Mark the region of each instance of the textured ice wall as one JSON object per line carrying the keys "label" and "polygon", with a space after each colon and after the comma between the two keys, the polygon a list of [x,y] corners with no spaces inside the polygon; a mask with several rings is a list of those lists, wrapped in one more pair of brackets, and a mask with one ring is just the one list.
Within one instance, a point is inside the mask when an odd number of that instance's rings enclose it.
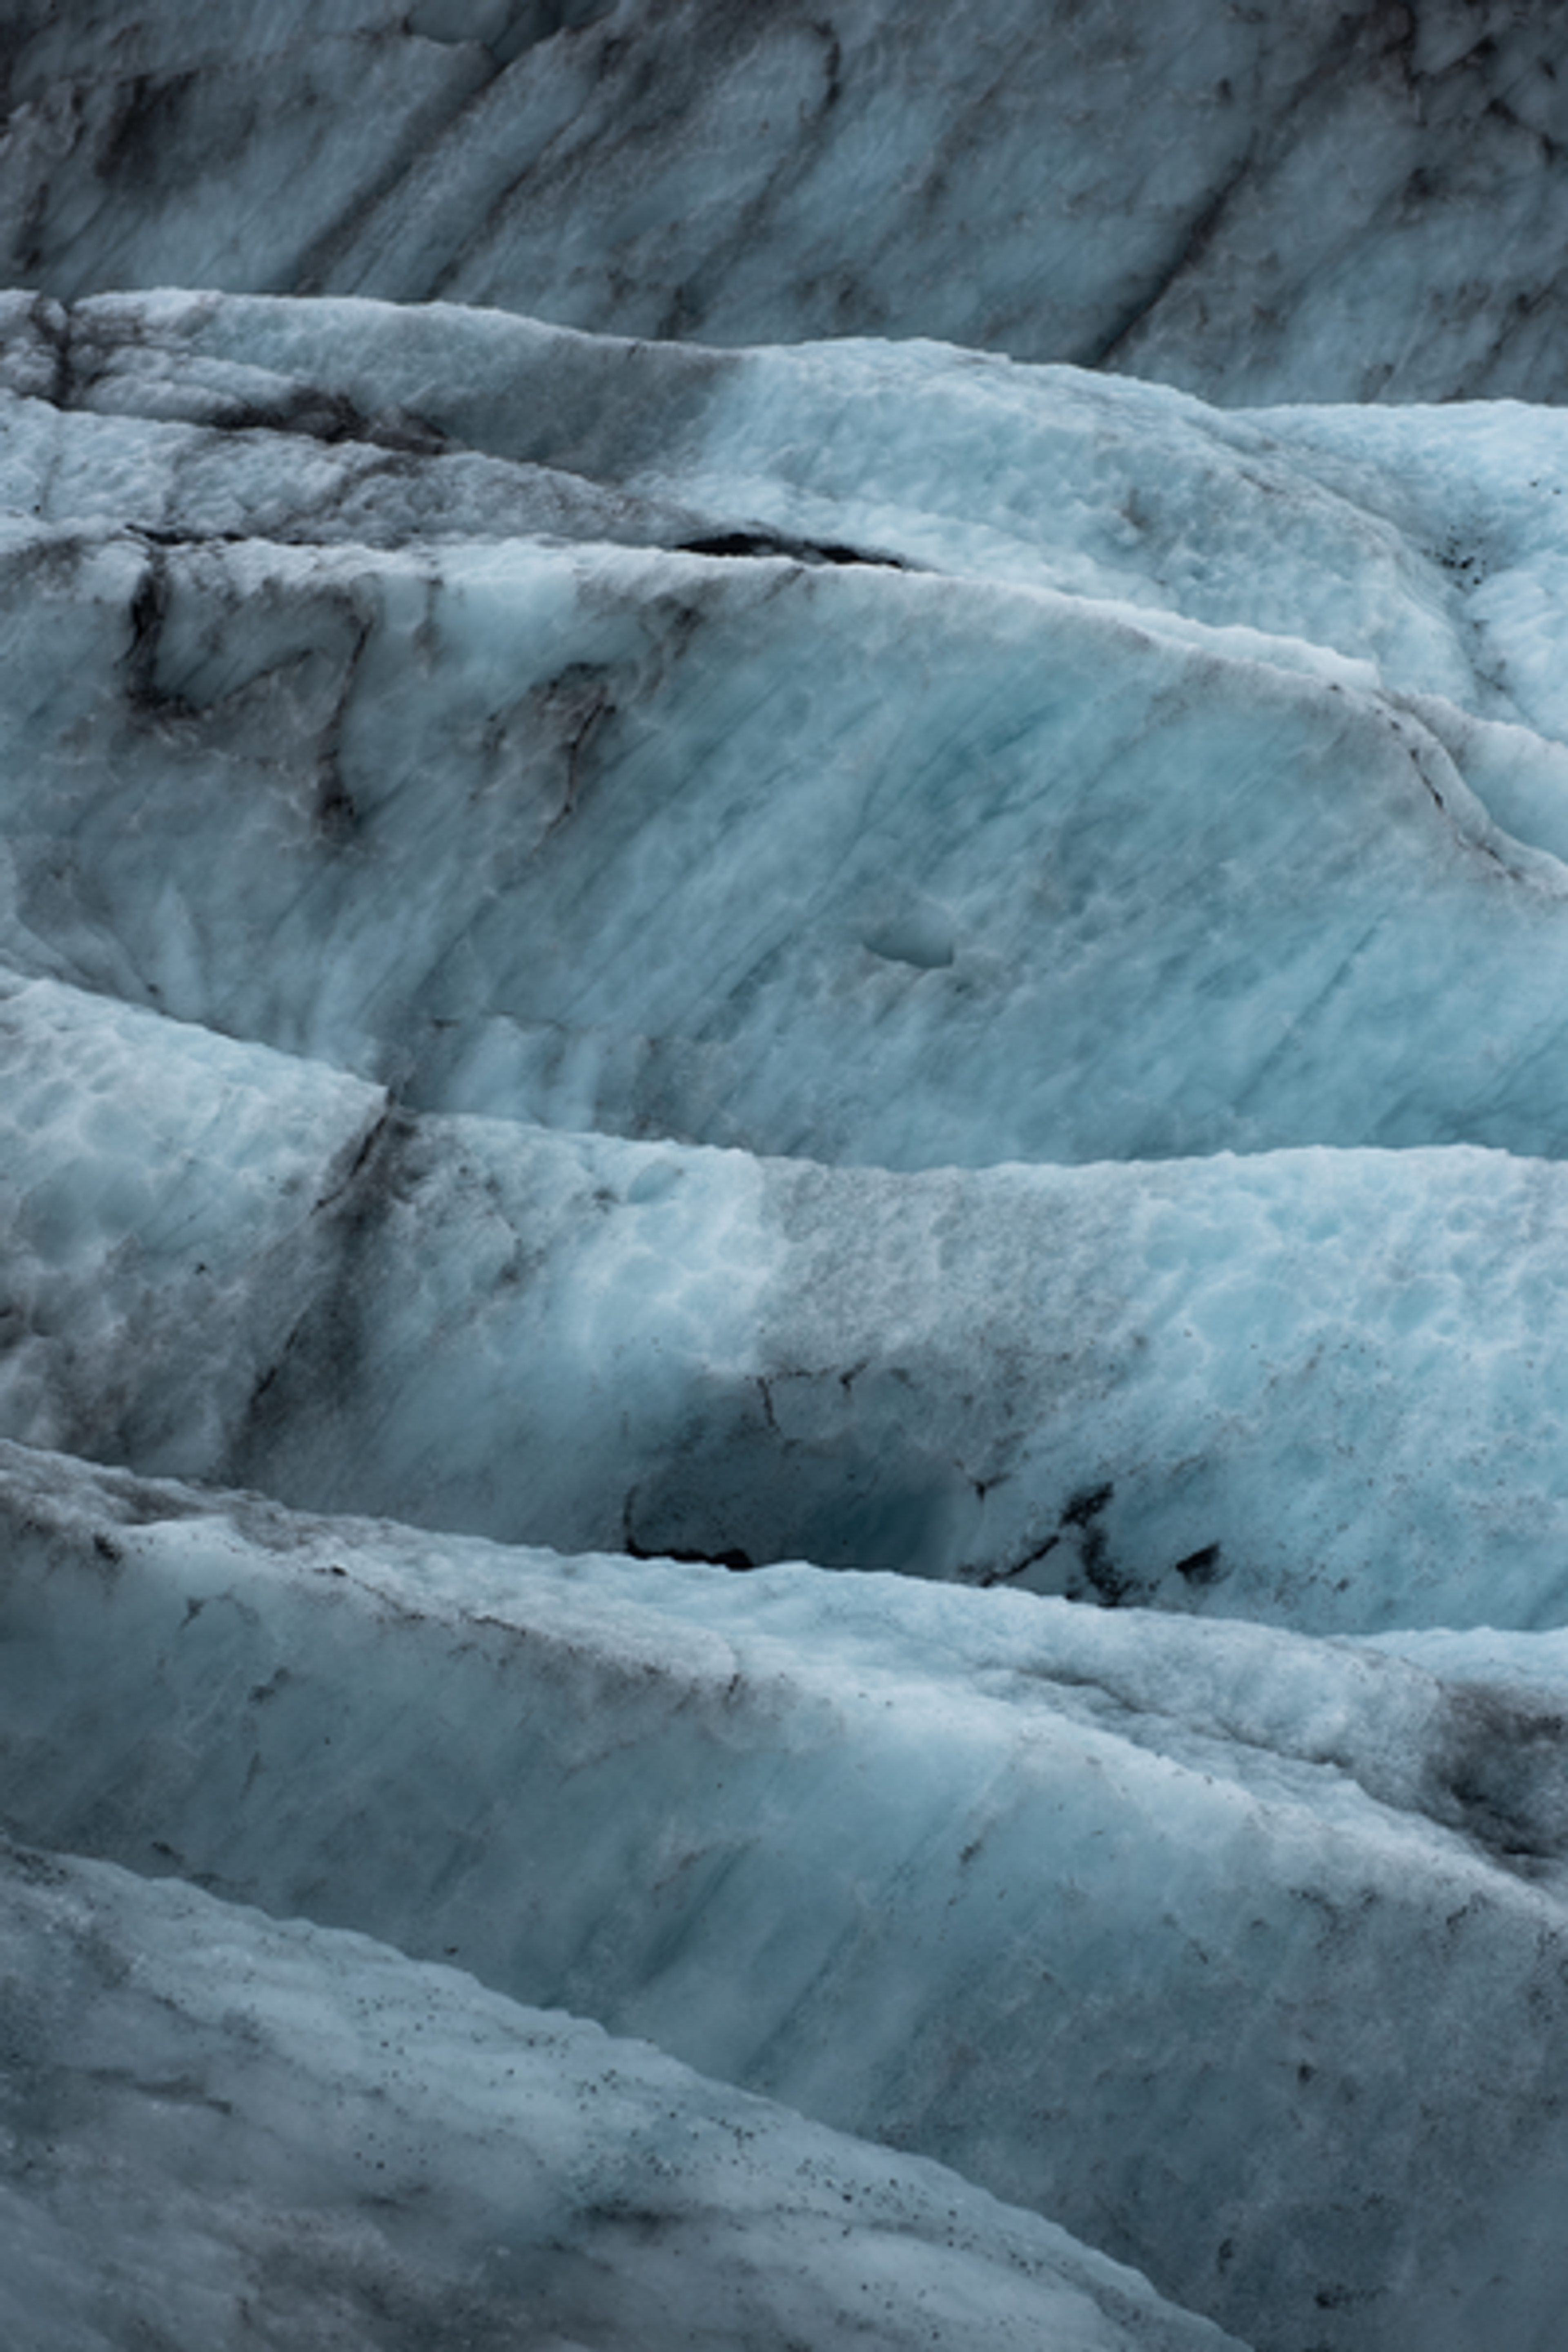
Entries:
{"label": "textured ice wall", "polygon": [[1568,1622],[1563,1397],[1568,1385],[1568,1170],[1480,1150],[1293,1152],[1139,1165],[937,1171],[916,1177],[556,1132],[491,1118],[416,1117],[377,1089],[323,1067],[40,981],[0,992],[0,1434],[162,1473],[258,1486],[294,1504],[560,1546],[693,1554],[742,1566],[791,1557],[1334,1632],[1431,1625],[1557,1626]]}
{"label": "textured ice wall", "polygon": [[[1564,1139],[1563,916],[1568,778],[1550,648],[1568,446],[1552,418],[1509,436],[1477,411],[1402,438],[1222,423],[1180,397],[937,355],[810,354],[740,362],[591,344],[506,321],[173,299],[89,307],[79,322],[13,310],[10,373],[25,396],[44,383],[55,333],[85,353],[52,403],[23,396],[11,413],[3,645],[16,684],[6,804],[11,954],[165,1012],[348,1065],[418,1103],[893,1166],[1148,1157],[1299,1144],[1479,1143],[1555,1157]],[[463,440],[512,465],[498,490],[469,481]],[[417,420],[444,454],[383,448]],[[493,509],[492,536],[474,541],[465,499]]]}
{"label": "textured ice wall", "polygon": [[[973,12],[513,9],[426,0],[414,11],[12,12],[0,166],[21,288],[0,301],[0,1810],[12,1834],[117,1863],[5,1862],[0,2296],[21,2341],[131,2352],[138,2334],[361,2344],[841,2341],[1194,2347],[1211,2332],[979,2184],[1065,2222],[1270,2352],[1555,2352],[1563,2284],[1564,1426],[1565,436],[1551,409],[1210,409],[1184,391],[921,341],[734,348],[748,333],[911,328],[1140,368],[1244,398],[1553,387],[1560,160],[1546,17],[1523,7]],[[522,2008],[542,2000],[655,2038],[711,2079]],[[83,290],[195,277],[263,295]],[[461,297],[416,306],[321,298],[322,288]]]}
{"label": "textured ice wall", "polygon": [[1003,2352],[1225,2352],[1232,2339],[1160,2304],[1139,2278],[929,2163],[872,2150],[693,2074],[644,2043],[613,2041],[582,2021],[516,2008],[446,1967],[419,1966],[366,1937],[278,1924],[165,1880],[154,1886],[107,1867],[41,1855],[0,1843],[0,1958],[5,1969],[7,2072],[0,2082],[7,2139],[0,2162],[0,2326],[26,2352],[120,2352],[128,2344],[256,2344],[284,2352],[773,2352],[782,2342],[962,2352],[980,2328]]}
{"label": "textured ice wall", "polygon": [[516,1999],[581,2011],[848,2130],[929,2154],[1117,2252],[1131,2245],[1180,2300],[1221,2305],[1249,2338],[1298,2352],[1324,2339],[1369,2346],[1548,2343],[1563,2286],[1555,2188],[1568,2156],[1554,2082],[1565,2060],[1563,1643],[1552,1645],[1556,1693],[1459,1654],[1444,1677],[1359,1647],[781,1567],[752,1577],[492,1549],[203,1496],[5,1447],[0,1702],[10,1818],[30,1837],[372,1934],[410,1953],[456,1961]]}
{"label": "textured ice wall", "polygon": [[1559,19],[1549,0],[1350,0],[1331,7],[1242,9],[1212,0],[973,0],[962,12],[892,0],[736,8],[726,0],[421,0],[154,8],[112,0],[64,13],[29,0],[8,13],[0,186],[6,279],[68,297],[105,287],[174,285],[484,302],[599,331],[733,343],[837,333],[919,334],[1157,376],[1223,398],[1556,397],[1563,385],[1564,325],[1557,280],[1568,192]]}

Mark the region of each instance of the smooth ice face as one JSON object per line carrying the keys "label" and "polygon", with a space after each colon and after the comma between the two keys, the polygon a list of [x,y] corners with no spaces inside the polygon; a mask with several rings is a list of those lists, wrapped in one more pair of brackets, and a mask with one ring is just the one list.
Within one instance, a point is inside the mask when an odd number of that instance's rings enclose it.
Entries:
{"label": "smooth ice face", "polygon": [[[636,352],[500,320],[452,326],[364,308],[192,302],[90,305],[79,323],[13,309],[12,375],[26,389],[65,336],[78,394],[112,415],[17,401],[0,624],[19,688],[4,803],[11,866],[5,936],[15,961],[389,1082],[411,1103],[895,1167],[1463,1141],[1555,1157],[1568,1126],[1560,1073],[1568,768],[1540,648],[1564,524],[1527,486],[1564,457],[1559,435],[1480,453],[1506,495],[1485,557],[1453,554],[1473,523],[1475,436],[1462,418],[1425,469],[1347,457],[1354,438],[1224,425],[1177,396],[924,354],[735,361]],[[480,495],[459,454],[411,451],[416,427],[443,446],[460,424],[513,484],[497,530],[544,514],[577,539],[446,537],[433,469],[458,467],[459,517]],[[292,435],[235,425],[254,369]],[[936,568],[946,510],[967,496],[982,523]],[[370,435],[352,464],[320,445],[346,418]],[[564,404],[578,439],[565,450],[533,422]],[[907,395],[911,421],[889,443],[883,411]],[[382,547],[343,538],[373,507]],[[170,422],[175,394],[219,425]]]}
{"label": "smooth ice face", "polygon": [[1516,0],[1425,0],[1418,8],[1239,10],[1221,0],[974,0],[961,12],[895,0],[840,0],[829,17],[797,4],[739,13],[724,0],[437,0],[132,8],[117,0],[61,17],[36,1],[12,10],[0,191],[6,280],[68,296],[107,286],[189,285],[489,303],[598,331],[732,343],[841,333],[917,334],[1157,376],[1226,399],[1554,397],[1563,380],[1563,330],[1550,299],[1568,209],[1563,96],[1551,11]]}
{"label": "smooth ice face", "polygon": [[512,1999],[576,2009],[846,2129],[937,2157],[1009,2200],[1050,2212],[1252,2339],[1295,2352],[1324,2341],[1373,2352],[1547,2344],[1563,2290],[1562,2114],[1541,2092],[1565,2063],[1563,1642],[1552,1643],[1557,1691],[1458,1649],[1437,1674],[1366,1646],[781,1567],[752,1577],[492,1548],[207,1496],[4,1448],[0,1688],[8,1817],[28,1837],[195,1879],[226,1897],[360,1927],[414,1954],[456,1960]]}
{"label": "smooth ice face", "polygon": [[0,1844],[0,1962],[5,1969],[9,2070],[0,2087],[8,2146],[0,2159],[0,2328],[31,2352],[117,2352],[130,2341],[258,2345],[284,2352],[442,2352],[478,2346],[575,2352],[773,2352],[781,2342],[865,2344],[868,2352],[965,2352],[978,2323],[1001,2352],[1226,2352],[1235,2340],[1162,2303],[1139,2277],[928,2162],[869,2148],[694,2074],[644,2043],[610,2040],[594,2024],[513,2006],[447,1967],[420,1966],[365,1937],[276,1923],[182,1886]]}

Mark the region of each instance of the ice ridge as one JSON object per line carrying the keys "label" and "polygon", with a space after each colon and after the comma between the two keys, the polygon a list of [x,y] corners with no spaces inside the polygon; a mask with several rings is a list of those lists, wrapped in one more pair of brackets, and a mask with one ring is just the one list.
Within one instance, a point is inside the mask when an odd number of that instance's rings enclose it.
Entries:
{"label": "ice ridge", "polygon": [[1193,0],[734,11],[709,0],[354,0],[187,11],[20,0],[0,41],[0,2336],[25,2352],[261,2345],[371,2352],[1039,2347],[1041,2352],[1556,2352],[1564,2284],[1568,1871],[1568,419],[1555,299],[1568,68],[1546,11],[1511,0],[1270,14]]}

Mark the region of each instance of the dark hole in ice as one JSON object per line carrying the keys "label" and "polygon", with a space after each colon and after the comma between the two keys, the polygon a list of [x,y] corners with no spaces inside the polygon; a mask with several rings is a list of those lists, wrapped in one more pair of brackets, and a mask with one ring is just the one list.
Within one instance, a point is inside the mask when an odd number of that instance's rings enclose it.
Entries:
{"label": "dark hole in ice", "polygon": [[1190,1584],[1199,1589],[1213,1585],[1223,1573],[1221,1563],[1221,1546],[1216,1542],[1205,1546],[1176,1562],[1176,1571]]}
{"label": "dark hole in ice", "polygon": [[758,1563],[743,1549],[734,1545],[711,1551],[673,1547],[654,1550],[645,1549],[628,1533],[624,1542],[628,1556],[639,1559],[664,1559],[685,1564],[705,1564],[740,1572],[752,1570]]}
{"label": "dark hole in ice", "polygon": [[619,1547],[631,1558],[704,1562],[738,1570],[780,1562],[808,1561],[824,1568],[942,1576],[951,1573],[973,1506],[972,1491],[954,1465],[896,1457],[891,1449],[842,1433],[782,1443],[762,1418],[740,1428],[731,1421],[700,1429],[624,1498]]}
{"label": "dark hole in ice", "polygon": [[900,558],[872,553],[839,542],[818,542],[767,531],[740,530],[701,536],[681,542],[674,551],[721,558],[784,558],[806,564],[855,565],[862,564],[898,569],[906,568]]}
{"label": "dark hole in ice", "polygon": [[1061,1518],[1063,1527],[1084,1528],[1108,1507],[1114,1495],[1114,1486],[1109,1482],[1083,1490],[1072,1496],[1063,1509]]}

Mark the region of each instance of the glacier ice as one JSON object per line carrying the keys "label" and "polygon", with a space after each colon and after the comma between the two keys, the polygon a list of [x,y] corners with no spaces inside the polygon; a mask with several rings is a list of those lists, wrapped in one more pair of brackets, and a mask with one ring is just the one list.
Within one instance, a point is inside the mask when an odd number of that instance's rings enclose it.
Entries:
{"label": "glacier ice", "polygon": [[243,2342],[299,2352],[470,2352],[477,2347],[549,2352],[772,2352],[782,2343],[860,2343],[879,2352],[973,2346],[976,2325],[1001,2352],[1224,2352],[1234,2339],[1160,2303],[1135,2275],[929,2163],[868,2148],[700,2077],[649,2047],[483,1994],[458,1971],[416,1964],[363,1937],[278,1924],[165,1879],[155,1885],[104,1865],[47,1856],[0,1843],[0,1962],[5,1969],[7,2073],[0,2085],[7,2143],[0,2159],[0,2328],[26,2352],[115,2352],[126,2343],[215,2346]]}
{"label": "glacier ice", "polygon": [[18,0],[0,52],[0,2334],[22,2351],[292,2346],[952,2345],[1350,2352],[1556,2352],[1563,2287],[1568,1819],[1568,531],[1560,385],[1561,38],[1525,0],[1273,13],[1197,0],[738,11],[698,0],[344,0],[203,10]]}
{"label": "glacier ice", "polygon": [[1568,2158],[1558,2105],[1540,2095],[1565,2059],[1567,1776],[1560,1694],[1458,1653],[1439,1671],[1364,1646],[782,1566],[752,1576],[494,1548],[194,1493],[5,1447],[0,1705],[9,1819],[30,1840],[192,1879],[226,1899],[359,1927],[413,1954],[456,1961],[511,1999],[581,2011],[847,2130],[923,2153],[1146,2265],[1179,2300],[1215,2306],[1250,2339],[1305,2349],[1329,2307],[1347,2345],[1542,2343],[1563,2291],[1552,2185]]}
{"label": "glacier ice", "polygon": [[178,285],[490,304],[595,331],[731,344],[828,334],[912,332],[1154,376],[1224,399],[1556,397],[1564,341],[1554,290],[1565,212],[1563,91],[1554,11],[1538,0],[1437,0],[1282,11],[1206,0],[971,0],[962,14],[868,0],[738,11],[721,0],[275,0],[183,10],[104,0],[63,14],[42,0],[14,0],[6,39],[8,110],[0,158],[5,281],[69,296],[107,288]]}
{"label": "glacier ice", "polygon": [[0,989],[1,1435],[181,1476],[254,1485],[311,1511],[353,1510],[503,1538],[753,1563],[789,1557],[1331,1631],[1568,1624],[1564,1391],[1568,1385],[1568,1168],[1482,1150],[1296,1151],[1136,1165],[892,1173],[557,1131],[489,1118],[416,1116],[363,1080],[43,980]]}
{"label": "glacier ice", "polygon": [[[988,367],[976,392],[960,358],[812,354],[773,369],[678,354],[666,403],[660,355],[491,321],[454,410],[431,353],[465,337],[447,319],[353,305],[321,329],[308,306],[164,299],[100,305],[87,331],[149,368],[107,369],[116,422],[17,397],[0,626],[21,690],[5,800],[10,873],[0,932],[16,961],[390,1082],[409,1102],[889,1166],[1160,1157],[1300,1145],[1476,1143],[1551,1157],[1562,1148],[1560,912],[1568,836],[1568,756],[1554,734],[1539,639],[1563,557],[1560,510],[1507,526],[1457,575],[1444,551],[1471,520],[1477,437],[1461,416],[1447,457],[1379,502],[1350,502],[1342,445],[1294,460],[1282,436],[1203,422],[1179,395]],[[364,461],[319,476],[316,436],[121,415],[122,402],[166,408],[161,387],[189,345],[204,366],[320,356],[362,331],[389,359],[391,408],[574,474],[595,457],[601,499],[630,495],[625,546],[588,538],[426,539],[435,456],[383,452],[403,505],[394,546],[274,540],[271,484],[358,516]],[[1481,450],[1518,511],[1568,450],[1546,423],[1513,451]],[[973,483],[981,544],[934,563],[955,483]],[[589,448],[555,449],[530,421],[598,402]],[[1015,434],[1042,485],[1027,503],[995,463]],[[823,488],[796,501],[793,431],[818,450]],[[362,415],[364,383],[342,371],[314,396]],[[881,376],[919,462],[883,446]],[[37,318],[18,308],[16,381],[33,381]],[[656,518],[674,507],[705,525],[661,545]],[[1278,583],[1253,619],[1247,585],[1265,563]],[[849,508],[837,540],[819,536],[830,495]],[[510,524],[552,490],[527,475]]]}

